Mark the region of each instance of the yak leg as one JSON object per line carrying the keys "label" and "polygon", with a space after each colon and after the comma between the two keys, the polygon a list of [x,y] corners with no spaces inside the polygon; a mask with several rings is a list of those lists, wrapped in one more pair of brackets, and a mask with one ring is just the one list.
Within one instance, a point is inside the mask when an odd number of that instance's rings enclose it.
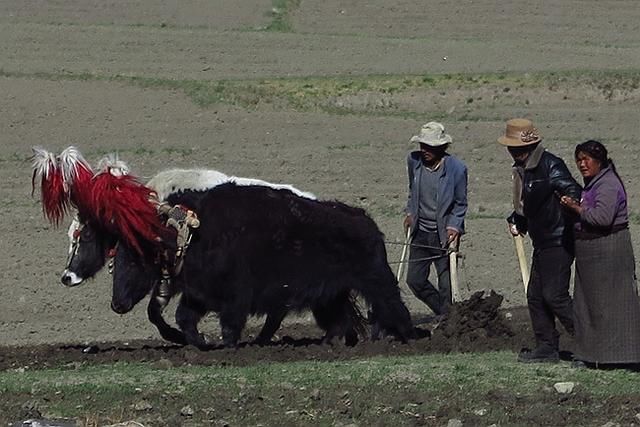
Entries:
{"label": "yak leg", "polygon": [[220,322],[223,344],[226,347],[236,347],[240,338],[243,329],[245,325],[248,314],[247,311],[242,312],[238,312],[232,309],[233,310],[224,310],[220,315]]}
{"label": "yak leg", "polygon": [[186,295],[183,295],[176,310],[176,321],[178,325],[183,332],[187,343],[195,346],[203,350],[209,347],[202,334],[199,332],[197,327],[199,322],[206,313],[206,310],[199,305],[192,303]]}
{"label": "yak leg", "polygon": [[254,343],[261,345],[269,343],[280,326],[287,313],[287,309],[283,308],[281,309],[275,310],[268,313],[267,314],[264,326],[262,328],[259,334],[254,341]]}
{"label": "yak leg", "polygon": [[335,297],[337,298],[327,304],[317,305],[311,310],[318,326],[327,332],[323,338],[323,342],[330,344],[335,336],[344,337],[346,346],[354,346],[358,341],[358,336],[355,323],[356,319],[360,316],[358,311],[348,293]]}
{"label": "yak leg", "polygon": [[379,322],[376,317],[377,317],[375,311],[371,307],[369,311],[368,310],[368,315],[369,323],[371,326],[371,341],[375,341],[379,340],[382,333],[381,326]]}
{"label": "yak leg", "polygon": [[244,291],[237,293],[232,303],[225,304],[220,314],[220,323],[224,347],[236,347],[249,314],[252,300],[252,292],[245,287],[231,283],[229,286],[233,289],[244,289]]}
{"label": "yak leg", "polygon": [[168,341],[179,344],[186,344],[187,342],[184,334],[179,330],[167,324],[162,315],[164,309],[170,299],[162,300],[158,299],[158,290],[155,286],[147,308],[147,313],[150,321],[157,329],[161,336]]}

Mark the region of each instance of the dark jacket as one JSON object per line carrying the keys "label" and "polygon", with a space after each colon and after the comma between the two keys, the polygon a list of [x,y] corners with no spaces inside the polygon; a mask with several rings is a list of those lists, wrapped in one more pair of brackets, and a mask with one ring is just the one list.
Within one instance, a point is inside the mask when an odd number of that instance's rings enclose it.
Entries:
{"label": "dark jacket", "polygon": [[[464,220],[467,209],[467,169],[463,162],[451,155],[446,154],[443,160],[443,173],[440,180],[437,192],[437,199],[438,203],[436,215],[437,228],[441,244],[447,243],[447,229],[452,229],[464,234]],[[423,163],[420,151],[413,151],[408,155],[407,162],[409,185],[409,189],[406,213],[411,215],[414,220],[411,232],[412,236],[418,227],[418,216],[420,200],[420,186]]]}
{"label": "dark jacket", "polygon": [[523,172],[523,187],[522,191],[523,205],[523,216],[515,212],[507,219],[511,223],[515,223],[519,230],[524,233],[529,232],[534,248],[545,248],[559,246],[563,246],[568,249],[573,248],[573,226],[577,217],[560,205],[560,197],[566,195],[580,201],[581,187],[572,176],[563,160],[539,147],[540,151],[532,153],[533,158],[528,160]]}

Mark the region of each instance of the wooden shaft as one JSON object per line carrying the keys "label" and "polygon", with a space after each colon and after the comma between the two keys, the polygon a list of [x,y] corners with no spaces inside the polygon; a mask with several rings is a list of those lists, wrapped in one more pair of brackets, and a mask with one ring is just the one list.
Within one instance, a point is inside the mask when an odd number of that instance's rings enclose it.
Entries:
{"label": "wooden shaft", "polygon": [[407,228],[406,236],[403,247],[399,264],[397,274],[397,280],[400,281],[404,263],[406,258],[407,250],[408,247],[410,243],[411,235],[411,227]]}
{"label": "wooden shaft", "polygon": [[530,275],[529,269],[525,252],[524,245],[524,239],[522,235],[513,236],[514,241],[520,269],[525,292],[527,292]]}
{"label": "wooden shaft", "polygon": [[457,261],[458,251],[450,251],[449,254],[449,264],[450,280],[452,296],[453,304],[461,300],[460,290],[459,286],[458,275]]}

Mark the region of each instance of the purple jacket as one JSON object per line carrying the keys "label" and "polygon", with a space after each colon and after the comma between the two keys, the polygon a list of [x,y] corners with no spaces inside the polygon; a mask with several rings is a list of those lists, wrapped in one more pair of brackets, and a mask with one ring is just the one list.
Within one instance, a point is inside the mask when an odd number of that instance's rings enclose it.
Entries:
{"label": "purple jacket", "polygon": [[621,181],[611,167],[607,167],[592,179],[585,187],[582,193],[581,205],[583,209],[577,229],[585,230],[609,230],[616,226],[625,226],[628,222],[627,197]]}

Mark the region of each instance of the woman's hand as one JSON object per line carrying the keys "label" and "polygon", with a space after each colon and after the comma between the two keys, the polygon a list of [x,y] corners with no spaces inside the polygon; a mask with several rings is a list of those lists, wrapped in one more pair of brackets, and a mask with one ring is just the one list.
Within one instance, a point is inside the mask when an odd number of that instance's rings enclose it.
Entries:
{"label": "woman's hand", "polygon": [[561,205],[578,214],[581,214],[582,210],[582,208],[580,202],[570,197],[565,195],[560,197],[560,201]]}

